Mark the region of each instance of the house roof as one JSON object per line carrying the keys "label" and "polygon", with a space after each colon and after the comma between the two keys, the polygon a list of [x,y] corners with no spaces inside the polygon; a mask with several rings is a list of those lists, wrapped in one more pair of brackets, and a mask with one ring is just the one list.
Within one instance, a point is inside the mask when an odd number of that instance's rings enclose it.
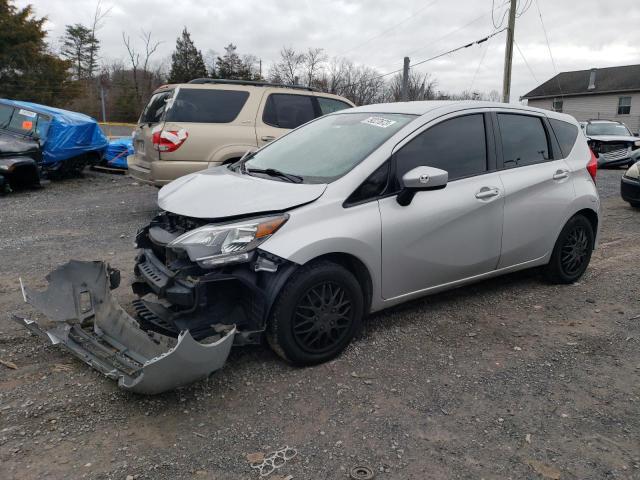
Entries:
{"label": "house roof", "polygon": [[[521,98],[525,99],[579,95],[636,91],[640,91],[640,64],[624,66],[611,67],[560,73],[529,92]],[[590,74],[595,70],[595,88],[589,89]]]}

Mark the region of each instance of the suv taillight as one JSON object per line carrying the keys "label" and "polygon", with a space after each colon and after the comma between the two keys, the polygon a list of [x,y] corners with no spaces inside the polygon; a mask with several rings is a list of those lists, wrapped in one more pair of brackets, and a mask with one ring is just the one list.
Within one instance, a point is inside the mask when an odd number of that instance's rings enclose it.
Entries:
{"label": "suv taillight", "polygon": [[185,142],[188,137],[188,132],[183,129],[176,131],[171,131],[165,130],[154,132],[152,138],[153,148],[161,152],[172,152],[176,150]]}
{"label": "suv taillight", "polygon": [[591,177],[595,184],[596,181],[597,169],[597,159],[593,151],[590,150],[591,157],[588,163],[586,168]]}

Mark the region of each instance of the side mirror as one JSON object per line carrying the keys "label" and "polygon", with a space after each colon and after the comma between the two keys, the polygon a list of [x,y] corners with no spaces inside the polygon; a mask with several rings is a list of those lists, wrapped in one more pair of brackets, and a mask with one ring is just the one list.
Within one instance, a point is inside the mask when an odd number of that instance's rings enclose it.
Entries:
{"label": "side mirror", "polygon": [[403,187],[397,197],[398,204],[402,206],[406,206],[410,204],[416,192],[421,191],[444,189],[448,182],[448,172],[434,167],[421,166],[413,169],[404,174],[402,178],[402,183]]}

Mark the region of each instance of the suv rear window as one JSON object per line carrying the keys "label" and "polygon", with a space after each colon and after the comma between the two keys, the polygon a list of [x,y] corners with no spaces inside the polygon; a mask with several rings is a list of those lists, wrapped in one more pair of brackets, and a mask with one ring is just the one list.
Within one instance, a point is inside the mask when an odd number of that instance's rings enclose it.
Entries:
{"label": "suv rear window", "polygon": [[293,129],[316,118],[316,111],[314,103],[314,97],[303,95],[281,94],[272,94],[268,97],[263,114],[263,123],[280,128],[289,129]]}
{"label": "suv rear window", "polygon": [[349,108],[351,108],[351,105],[341,101],[330,98],[322,97],[317,97],[318,102],[320,107],[321,113],[323,115]]}
{"label": "suv rear window", "polygon": [[546,134],[542,121],[540,117],[516,114],[498,114],[498,121],[502,140],[503,160],[505,168],[511,168],[535,164],[544,162],[550,159],[548,140]]}
{"label": "suv rear window", "polygon": [[558,141],[564,158],[567,157],[573,148],[578,134],[578,129],[575,125],[556,119],[548,119],[551,125]]}
{"label": "suv rear window", "polygon": [[181,88],[166,115],[166,121],[200,123],[229,123],[237,117],[249,97],[249,92],[245,91],[213,89],[197,89]]}
{"label": "suv rear window", "polygon": [[138,123],[158,123],[161,119],[166,107],[166,103],[173,93],[173,90],[168,90],[153,95],[143,112]]}

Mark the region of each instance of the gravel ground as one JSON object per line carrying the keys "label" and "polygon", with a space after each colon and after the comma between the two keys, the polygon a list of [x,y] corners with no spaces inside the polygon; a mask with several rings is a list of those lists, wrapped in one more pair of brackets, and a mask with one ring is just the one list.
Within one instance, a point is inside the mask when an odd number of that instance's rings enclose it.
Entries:
{"label": "gravel ground", "polygon": [[[299,454],[269,478],[342,479],[355,465],[367,465],[375,471],[376,479],[558,479],[640,479],[640,301],[637,294],[640,215],[618,197],[620,169],[598,173],[604,208],[601,243],[583,280],[572,286],[549,286],[534,272],[522,272],[424,299],[372,316],[363,334],[338,360],[305,370],[283,364],[266,346],[234,350],[225,368],[206,380],[177,391],[147,398],[120,391],[115,384],[55,346],[48,346],[9,320],[11,312],[34,314],[22,301],[17,277],[34,287],[45,287],[44,274],[70,258],[107,260],[123,272],[123,285],[129,280],[135,254],[132,242],[136,229],[148,222],[156,210],[154,188],[137,185],[128,178],[90,172],[82,179],[53,183],[41,190],[12,194],[1,199],[0,228],[0,359],[15,364],[16,370],[0,364],[0,476],[4,479],[80,478],[103,479],[257,479],[245,456],[289,445]],[[124,305],[133,297],[123,286],[116,295]]]}

